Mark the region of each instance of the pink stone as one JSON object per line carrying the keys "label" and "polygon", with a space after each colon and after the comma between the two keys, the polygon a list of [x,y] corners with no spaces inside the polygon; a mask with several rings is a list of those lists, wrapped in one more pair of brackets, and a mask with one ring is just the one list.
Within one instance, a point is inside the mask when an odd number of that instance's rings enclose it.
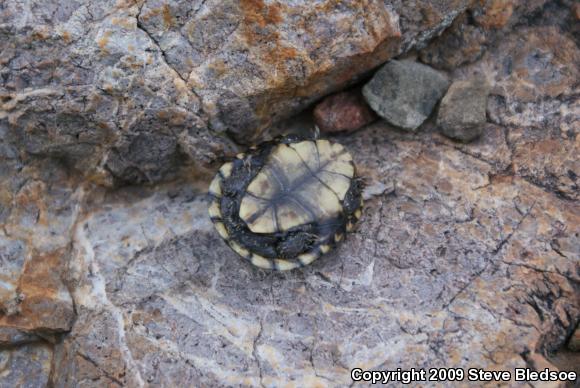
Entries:
{"label": "pink stone", "polygon": [[314,110],[314,118],[316,125],[320,128],[321,132],[331,132],[353,131],[361,128],[376,120],[376,116],[368,106],[359,92],[342,92],[326,97],[322,102],[318,104]]}

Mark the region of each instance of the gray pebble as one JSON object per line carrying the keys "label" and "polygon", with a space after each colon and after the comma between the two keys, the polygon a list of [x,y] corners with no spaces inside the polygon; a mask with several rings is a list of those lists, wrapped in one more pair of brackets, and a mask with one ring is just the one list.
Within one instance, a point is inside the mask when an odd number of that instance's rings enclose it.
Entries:
{"label": "gray pebble", "polygon": [[363,94],[366,100],[373,110],[391,124],[406,130],[414,131],[429,117],[437,103],[441,98],[449,86],[449,81],[446,75],[427,66],[413,61],[401,61],[393,60],[384,65],[363,88]]}
{"label": "gray pebble", "polygon": [[451,86],[442,101],[439,110],[437,118],[437,123],[444,135],[451,138],[467,142],[473,140],[481,135],[486,121],[486,112],[487,100],[489,93],[489,86],[485,80],[481,79],[472,79],[464,81],[455,81]]}

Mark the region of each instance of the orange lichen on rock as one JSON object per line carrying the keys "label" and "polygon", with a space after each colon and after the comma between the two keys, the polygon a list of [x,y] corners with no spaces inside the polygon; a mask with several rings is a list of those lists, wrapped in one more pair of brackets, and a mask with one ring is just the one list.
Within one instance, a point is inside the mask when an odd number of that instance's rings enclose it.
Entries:
{"label": "orange lichen on rock", "polygon": [[244,22],[247,24],[256,24],[262,28],[272,24],[276,24],[282,22],[281,11],[280,12],[281,4],[266,5],[263,0],[240,0],[240,6],[243,13]]}
{"label": "orange lichen on rock", "polygon": [[112,31],[106,31],[103,35],[102,37],[97,40],[97,43],[99,47],[102,51],[107,51],[106,47],[112,34]]}
{"label": "orange lichen on rock", "polygon": [[43,28],[37,28],[32,32],[31,36],[33,40],[45,40],[49,38],[50,37],[50,33],[48,29],[45,27],[41,27]]}
{"label": "orange lichen on rock", "polygon": [[177,126],[186,125],[188,117],[188,112],[185,111],[178,108],[169,108],[162,110],[158,111],[157,115],[162,122],[166,122],[173,126]]}
{"label": "orange lichen on rock", "polygon": [[160,16],[162,18],[158,21],[163,25],[164,29],[168,29],[172,27],[174,23],[174,21],[171,10],[170,6],[167,4],[165,4],[161,7],[154,8],[152,9],[148,9],[144,11],[138,16],[141,21],[147,21],[153,18]]}
{"label": "orange lichen on rock", "polygon": [[132,17],[116,17],[111,19],[111,24],[127,29],[134,29],[135,27],[135,19]]}
{"label": "orange lichen on rock", "polygon": [[71,34],[67,31],[63,31],[61,34],[61,36],[62,38],[65,43],[69,43],[71,40]]}
{"label": "orange lichen on rock", "polygon": [[[276,71],[284,71],[283,66],[286,61],[297,57],[297,50],[284,44],[281,40],[280,33],[276,27],[276,24],[280,23],[284,20],[282,16],[282,8],[280,4],[275,3],[271,5],[266,5],[263,0],[243,0],[239,3],[243,14],[243,20],[244,26],[243,30],[245,38],[250,45],[263,48],[260,53],[261,59],[268,63],[273,65]],[[269,43],[265,45],[262,43]]]}
{"label": "orange lichen on rock", "polygon": [[24,268],[17,285],[16,308],[10,314],[0,315],[0,327],[12,327],[26,331],[64,331],[70,329],[74,317],[74,313],[68,292],[61,278],[64,268],[65,256],[68,251],[66,247],[54,251],[43,253],[33,252],[31,256],[26,262]]}
{"label": "orange lichen on rock", "polygon": [[487,29],[495,28],[496,29],[504,27],[510,19],[513,13],[514,8],[513,4],[513,0],[488,0],[486,5],[484,8],[484,13],[478,18],[476,20],[481,26]]}
{"label": "orange lichen on rock", "polygon": [[[390,57],[399,47],[401,34],[398,26],[385,9],[371,2],[363,1],[345,3],[338,1],[330,1],[314,4],[311,10],[284,5],[274,2],[268,4],[262,0],[246,0],[239,3],[243,18],[241,30],[244,39],[255,51],[253,63],[265,74],[265,88],[262,93],[256,93],[251,97],[256,115],[264,124],[268,125],[272,104],[285,100],[289,94],[298,97],[310,97],[324,93],[328,84],[345,84],[351,82],[361,72],[361,68],[372,68]],[[335,23],[345,26],[340,29],[349,29],[354,22],[351,18],[342,18],[341,7],[364,10],[372,10],[378,20],[365,24],[365,31],[356,41],[356,46],[343,46],[334,41],[330,46],[325,36],[313,29],[309,20],[325,14],[338,15]],[[307,32],[309,38],[298,38],[288,34],[282,24],[289,23],[287,19],[296,24],[296,28]],[[312,54],[322,50],[336,51],[338,61],[334,63],[323,56]],[[227,70],[217,75],[227,75]],[[302,70],[296,75],[296,67]]]}
{"label": "orange lichen on rock", "polygon": [[162,9],[162,15],[164,24],[167,29],[173,25],[173,18],[171,14],[171,10],[168,4],[164,4],[163,8]]}

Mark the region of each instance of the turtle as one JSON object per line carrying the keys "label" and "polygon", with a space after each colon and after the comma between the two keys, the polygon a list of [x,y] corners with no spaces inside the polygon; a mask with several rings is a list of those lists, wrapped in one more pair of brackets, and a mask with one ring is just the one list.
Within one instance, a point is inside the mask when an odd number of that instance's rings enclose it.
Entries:
{"label": "turtle", "polygon": [[362,213],[363,201],[362,196],[363,182],[357,175],[352,156],[341,144],[329,140],[287,135],[253,146],[245,153],[240,153],[232,160],[222,165],[209,186],[210,204],[209,215],[218,233],[237,254],[259,268],[273,270],[285,271],[308,265],[335,247],[353,230]]}

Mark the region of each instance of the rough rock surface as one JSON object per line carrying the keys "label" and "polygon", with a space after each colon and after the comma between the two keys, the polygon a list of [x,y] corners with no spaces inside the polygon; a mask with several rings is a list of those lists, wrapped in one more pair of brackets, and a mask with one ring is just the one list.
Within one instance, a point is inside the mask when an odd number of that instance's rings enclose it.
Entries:
{"label": "rough rock surface", "polygon": [[314,120],[316,124],[322,132],[330,133],[357,130],[375,121],[377,117],[364,100],[359,90],[356,91],[342,92],[327,97],[316,106],[313,112]]}
{"label": "rough rock surface", "polygon": [[483,54],[485,50],[488,37],[485,31],[480,27],[469,23],[469,16],[466,12],[456,19],[452,27],[445,31],[441,37],[432,44],[420,51],[419,57],[422,62],[439,69],[451,70],[464,64],[471,63],[480,58]]}
{"label": "rough rock surface", "polygon": [[[451,70],[479,59],[496,40],[500,39],[512,30],[514,26],[536,13],[545,12],[543,8],[548,2],[547,7],[553,6],[557,2],[544,0],[483,0],[477,2],[457,18],[451,27],[444,32],[440,37],[427,47],[420,51],[420,58],[423,62],[440,69]],[[568,2],[571,0],[562,0],[561,2]]]}
{"label": "rough rock surface", "polygon": [[18,348],[8,349],[0,351],[0,385],[3,387],[44,387],[48,385],[49,381],[49,375],[51,371],[52,355],[51,347],[46,344],[39,343],[35,344],[25,345]]}
{"label": "rough rock surface", "polygon": [[352,151],[360,169],[370,180],[394,184],[394,188],[368,200],[360,227],[338,251],[301,270],[288,273],[261,272],[239,258],[220,240],[206,214],[208,201],[203,192],[192,190],[188,184],[178,184],[148,192],[119,192],[103,199],[99,209],[84,216],[76,228],[72,261],[75,305],[79,314],[72,331],[56,349],[55,386],[73,385],[82,381],[135,385],[146,384],[166,386],[182,384],[279,386],[292,380],[297,386],[350,384],[349,369],[358,366],[366,368],[452,366],[491,368],[525,367],[534,354],[545,352],[565,340],[568,328],[578,322],[578,225],[580,217],[578,206],[517,176],[503,173],[500,155],[476,156],[496,141],[505,142],[502,130],[461,150],[432,131],[419,135],[403,135],[380,123],[340,140]]}
{"label": "rough rock surface", "polygon": [[[368,183],[365,212],[358,229],[339,250],[303,270],[283,274],[258,271],[238,258],[216,235],[207,216],[206,179],[196,168],[170,184],[103,189],[105,174],[75,175],[72,165],[85,172],[96,165],[126,180],[152,182],[173,173],[176,165],[193,162],[204,166],[232,151],[229,141],[216,135],[205,126],[211,115],[165,58],[158,45],[135,22],[149,10],[143,3],[63,2],[49,9],[46,2],[3,2],[0,29],[2,87],[10,91],[1,98],[0,135],[0,386],[128,386],[245,385],[350,386],[349,368],[474,367],[493,369],[579,365],[563,350],[580,321],[579,278],[580,270],[579,143],[578,26],[572,1],[548,1],[541,12],[516,20],[541,2],[513,2],[513,11],[500,40],[489,40],[476,62],[452,68],[455,80],[484,75],[492,87],[483,136],[466,145],[440,136],[433,122],[426,122],[419,133],[401,132],[382,122],[336,139],[349,148]],[[401,50],[419,46],[453,20],[465,4],[457,1],[392,1],[389,9],[399,16]],[[143,61],[132,62],[129,45]]]}
{"label": "rough rock surface", "polygon": [[33,1],[5,2],[0,9],[0,127],[10,135],[12,142],[29,155],[64,160],[68,166],[84,173],[88,178],[110,184],[111,175],[120,182],[151,183],[174,177],[177,165],[191,164],[200,169],[236,152],[236,148],[222,132],[227,132],[239,141],[250,142],[270,123],[296,112],[330,92],[336,90],[401,52],[421,45],[451,24],[455,17],[467,8],[470,0],[432,0],[394,1],[360,0],[342,3],[331,0],[280,2],[269,0],[172,0]]}
{"label": "rough rock surface", "polygon": [[569,349],[576,352],[580,352],[580,327],[575,330],[568,343],[568,349]]}
{"label": "rough rock surface", "polygon": [[449,81],[446,75],[420,63],[408,60],[403,61],[393,60],[384,65],[363,88],[363,94],[366,100],[373,110],[391,124],[406,130],[414,131],[429,117],[436,105],[449,87]]}
{"label": "rough rock surface", "polygon": [[63,168],[57,164],[29,165],[23,168],[16,159],[1,158],[0,181],[0,325],[0,342],[19,342],[36,334],[47,336],[70,330],[75,313],[72,299],[65,281],[71,244],[71,232],[78,213],[77,198],[70,179]]}
{"label": "rough rock surface", "polygon": [[487,99],[488,99],[489,89],[485,79],[471,79],[473,80],[455,81],[450,87],[440,104],[437,116],[437,124],[445,136],[462,141],[470,141],[480,136],[486,121]]}
{"label": "rough rock surface", "polygon": [[559,27],[522,28],[499,42],[496,48],[484,56],[480,61],[457,72],[459,77],[485,76],[493,86],[488,103],[488,120],[507,129],[507,141],[512,145],[514,153],[512,162],[514,171],[534,183],[555,191],[563,197],[576,200],[580,198],[578,177],[580,172],[580,145],[578,132],[580,125],[580,91],[579,87],[580,69],[570,63],[580,63],[580,53],[577,43]]}

